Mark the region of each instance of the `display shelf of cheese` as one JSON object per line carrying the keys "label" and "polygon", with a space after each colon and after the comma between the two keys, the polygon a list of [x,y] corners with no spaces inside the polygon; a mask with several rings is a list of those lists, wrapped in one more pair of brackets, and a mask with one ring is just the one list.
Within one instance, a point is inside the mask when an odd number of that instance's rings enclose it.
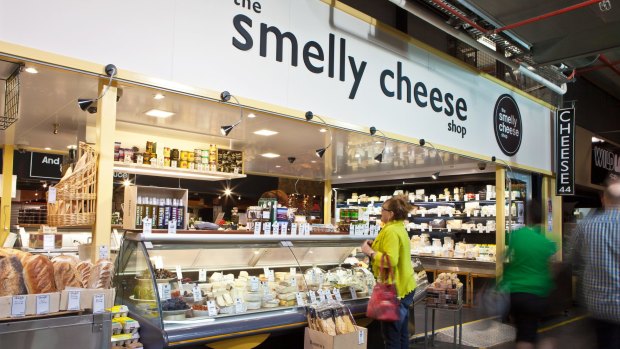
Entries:
{"label": "display shelf of cheese", "polygon": [[132,163],[118,162],[114,162],[114,171],[125,173],[145,175],[189,179],[211,181],[217,181],[221,180],[245,178],[247,177],[245,174],[220,172],[216,171],[203,171],[181,168],[161,167]]}

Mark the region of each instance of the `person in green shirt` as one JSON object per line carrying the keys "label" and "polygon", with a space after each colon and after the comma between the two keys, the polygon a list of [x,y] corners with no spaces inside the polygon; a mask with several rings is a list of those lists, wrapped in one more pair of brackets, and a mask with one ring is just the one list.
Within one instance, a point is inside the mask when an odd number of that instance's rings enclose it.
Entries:
{"label": "person in green shirt", "polygon": [[[550,269],[550,259],[557,251],[555,243],[546,238],[540,224],[533,224],[512,232],[506,253],[509,261],[506,265],[499,286],[501,291],[510,293],[510,313],[515,323],[517,331],[516,338],[516,349],[522,349],[534,348],[537,340],[538,321],[543,315],[548,303],[548,296],[554,287],[552,275]],[[530,223],[539,223],[541,214],[540,205],[530,204],[527,211],[530,219]]]}
{"label": "person in green shirt", "polygon": [[381,260],[384,255],[388,257],[394,273],[394,282],[397,292],[397,296],[400,300],[399,311],[399,320],[394,322],[381,321],[381,329],[386,349],[409,349],[408,317],[409,308],[412,304],[416,285],[412,267],[409,238],[404,224],[404,220],[412,208],[405,197],[394,197],[384,202],[382,208],[381,221],[385,224],[374,241],[366,240],[361,247],[363,253],[370,257],[374,277],[380,277]]}

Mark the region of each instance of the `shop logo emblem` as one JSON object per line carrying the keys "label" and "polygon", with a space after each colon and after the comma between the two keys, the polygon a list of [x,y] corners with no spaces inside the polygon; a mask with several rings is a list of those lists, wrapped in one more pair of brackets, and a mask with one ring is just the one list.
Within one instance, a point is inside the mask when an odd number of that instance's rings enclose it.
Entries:
{"label": "shop logo emblem", "polygon": [[518,151],[520,147],[522,139],[522,127],[521,116],[516,102],[509,94],[504,94],[499,97],[495,105],[493,117],[494,127],[494,131],[497,142],[501,150],[505,155],[510,156],[515,155]]}

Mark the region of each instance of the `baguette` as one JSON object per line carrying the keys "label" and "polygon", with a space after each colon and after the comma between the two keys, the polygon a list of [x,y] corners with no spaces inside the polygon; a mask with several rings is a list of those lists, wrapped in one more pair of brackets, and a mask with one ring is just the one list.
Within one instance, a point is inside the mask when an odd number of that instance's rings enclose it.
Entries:
{"label": "baguette", "polygon": [[23,267],[24,281],[29,294],[36,294],[56,292],[57,290],[54,277],[54,268],[52,263],[46,256],[40,255],[35,255],[27,258],[24,266]]}
{"label": "baguette", "polygon": [[24,281],[22,264],[17,256],[11,255],[0,255],[0,297],[7,296],[27,294],[27,290]]}

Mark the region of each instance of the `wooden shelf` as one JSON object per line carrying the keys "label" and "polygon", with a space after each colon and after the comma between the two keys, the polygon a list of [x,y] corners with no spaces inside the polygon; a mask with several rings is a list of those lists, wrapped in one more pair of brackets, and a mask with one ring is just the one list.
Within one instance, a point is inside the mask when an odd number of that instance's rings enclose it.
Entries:
{"label": "wooden shelf", "polygon": [[188,179],[212,181],[216,181],[230,179],[246,178],[245,174],[226,173],[213,171],[200,171],[180,168],[162,167],[154,167],[146,165],[132,163],[114,162],[114,171],[125,173],[146,175],[177,178]]}

